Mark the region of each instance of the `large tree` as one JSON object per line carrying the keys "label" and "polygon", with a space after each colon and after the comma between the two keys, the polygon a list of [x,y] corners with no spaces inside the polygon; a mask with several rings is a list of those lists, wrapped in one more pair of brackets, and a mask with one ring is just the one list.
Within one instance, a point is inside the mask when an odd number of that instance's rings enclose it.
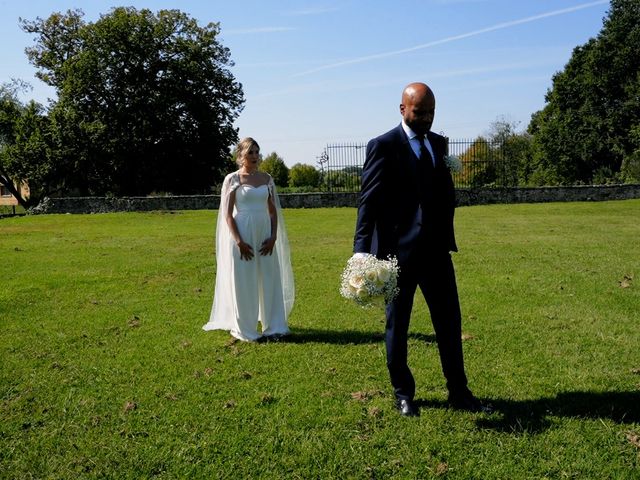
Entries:
{"label": "large tree", "polygon": [[[59,185],[55,175],[55,163],[48,139],[50,132],[48,119],[42,106],[34,101],[23,103],[18,99],[18,92],[21,88],[20,82],[0,85],[0,183],[7,188],[23,207],[27,208],[37,203],[45,195],[52,193]],[[21,185],[27,185],[31,191],[29,196],[23,195]]]}
{"label": "large tree", "polygon": [[574,49],[573,54],[564,70],[554,75],[552,88],[547,92],[545,108],[534,114],[528,129],[533,136],[535,152],[534,161],[534,178],[537,183],[559,183],[564,184],[589,182],[607,175],[618,176],[623,166],[631,171],[634,163],[640,160],[640,62],[640,2],[636,0],[612,0],[610,9],[604,20],[603,27],[597,37]]}
{"label": "large tree", "polygon": [[289,170],[284,161],[276,152],[272,152],[264,158],[260,164],[259,170],[269,173],[272,177],[276,185],[280,187],[285,187],[288,185],[289,177]]}
{"label": "large tree", "polygon": [[86,23],[80,10],[52,14],[49,18],[21,22],[25,31],[36,35],[35,46],[27,49],[28,58],[38,69],[37,77],[56,88],[58,98],[48,113],[56,134],[53,141],[60,151],[60,168],[71,187],[81,194],[147,194],[154,191],[178,193],[202,193],[221,180],[229,155],[229,147],[237,141],[237,132],[233,125],[244,104],[242,88],[227,68],[233,65],[229,50],[218,42],[219,26],[216,22],[201,28],[194,19],[177,10],[161,10],[155,15],[150,10],[119,7],[92,23]]}

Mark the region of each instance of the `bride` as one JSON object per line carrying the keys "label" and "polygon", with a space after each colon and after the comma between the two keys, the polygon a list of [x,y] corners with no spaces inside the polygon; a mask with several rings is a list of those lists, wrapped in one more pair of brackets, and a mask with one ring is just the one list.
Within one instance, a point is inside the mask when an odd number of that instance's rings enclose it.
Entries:
{"label": "bride", "polygon": [[237,162],[240,169],[226,176],[222,187],[216,234],[216,277],[214,299],[209,322],[203,326],[204,330],[228,330],[235,338],[245,341],[256,341],[263,337],[278,338],[289,333],[287,320],[294,302],[294,282],[288,241],[280,205],[272,177],[268,173],[257,171],[260,161],[259,146],[253,138],[245,138],[237,145]]}

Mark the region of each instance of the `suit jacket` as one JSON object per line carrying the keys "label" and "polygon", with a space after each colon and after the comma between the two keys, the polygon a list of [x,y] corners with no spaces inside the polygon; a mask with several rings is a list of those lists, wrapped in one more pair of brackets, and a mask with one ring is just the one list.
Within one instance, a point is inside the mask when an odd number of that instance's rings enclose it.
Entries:
{"label": "suit jacket", "polygon": [[354,252],[372,253],[379,258],[396,256],[400,265],[407,261],[412,251],[417,248],[426,248],[432,251],[457,251],[453,222],[455,206],[455,190],[450,172],[444,161],[447,145],[445,138],[430,131],[427,136],[431,144],[435,158],[435,168],[429,171],[421,167],[401,124],[388,132],[370,141],[367,146],[365,162],[362,175],[356,230],[354,241]]}

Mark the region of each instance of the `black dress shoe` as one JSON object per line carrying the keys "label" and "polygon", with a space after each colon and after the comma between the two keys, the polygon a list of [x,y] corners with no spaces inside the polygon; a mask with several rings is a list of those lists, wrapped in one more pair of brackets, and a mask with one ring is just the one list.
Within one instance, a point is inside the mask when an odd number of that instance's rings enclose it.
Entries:
{"label": "black dress shoe", "polygon": [[492,413],[494,409],[490,404],[485,404],[469,392],[468,394],[462,395],[449,395],[448,402],[453,409],[463,410],[475,413]]}
{"label": "black dress shoe", "polygon": [[418,408],[412,400],[400,399],[396,399],[396,407],[402,416],[411,417],[416,417],[420,415]]}

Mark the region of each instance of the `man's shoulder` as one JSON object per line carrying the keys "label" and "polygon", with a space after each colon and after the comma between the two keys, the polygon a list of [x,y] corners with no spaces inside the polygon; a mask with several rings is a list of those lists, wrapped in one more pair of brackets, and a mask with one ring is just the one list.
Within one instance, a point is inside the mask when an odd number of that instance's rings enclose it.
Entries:
{"label": "man's shoulder", "polygon": [[392,129],[370,140],[370,142],[379,143],[388,143],[392,142],[401,141],[403,138],[404,133],[400,125],[398,125]]}
{"label": "man's shoulder", "polygon": [[431,131],[429,131],[428,135],[427,135],[430,142],[445,142],[445,144],[447,140],[444,136]]}

